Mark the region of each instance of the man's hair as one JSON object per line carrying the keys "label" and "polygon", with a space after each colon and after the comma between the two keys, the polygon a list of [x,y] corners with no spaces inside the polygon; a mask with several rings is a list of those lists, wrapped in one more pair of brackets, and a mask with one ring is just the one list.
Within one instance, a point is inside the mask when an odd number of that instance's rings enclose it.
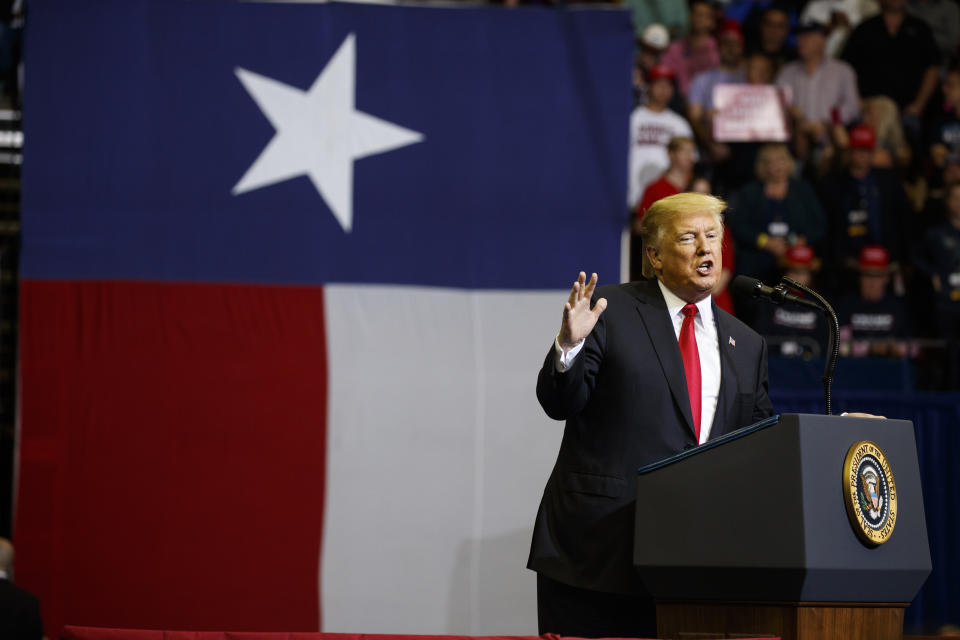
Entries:
{"label": "man's hair", "polygon": [[691,145],[695,145],[695,144],[692,138],[684,136],[674,136],[669,141],[666,148],[668,152],[675,152],[683,146],[688,144]]}
{"label": "man's hair", "polygon": [[726,207],[726,202],[714,196],[690,192],[686,192],[666,197],[656,201],[649,207],[642,218],[640,232],[644,247],[642,258],[642,273],[644,277],[651,278],[655,276],[653,267],[646,254],[646,247],[654,247],[659,249],[667,226],[670,220],[678,216],[695,213],[709,213],[714,217],[722,232],[723,226],[723,212]]}

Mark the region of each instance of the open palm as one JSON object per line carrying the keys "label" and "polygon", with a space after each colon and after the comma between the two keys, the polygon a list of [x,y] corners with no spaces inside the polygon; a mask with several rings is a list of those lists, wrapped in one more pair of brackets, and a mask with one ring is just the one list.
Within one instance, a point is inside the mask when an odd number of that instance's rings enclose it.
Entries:
{"label": "open palm", "polygon": [[590,307],[591,299],[595,290],[598,278],[596,273],[592,274],[588,283],[584,272],[580,272],[577,280],[573,285],[569,298],[564,307],[561,329],[558,338],[561,348],[566,351],[574,346],[589,335],[600,316],[606,308],[607,302],[605,298],[599,299],[593,308]]}

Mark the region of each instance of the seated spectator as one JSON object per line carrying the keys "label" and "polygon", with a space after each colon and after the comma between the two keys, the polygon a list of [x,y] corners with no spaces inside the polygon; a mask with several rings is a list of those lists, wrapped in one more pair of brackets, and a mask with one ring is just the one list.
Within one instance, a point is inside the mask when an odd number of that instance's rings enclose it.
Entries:
{"label": "seated spectator", "polygon": [[687,101],[687,115],[698,139],[714,161],[721,161],[729,157],[729,149],[714,140],[712,130],[713,88],[719,84],[742,83],[746,81],[746,71],[743,59],[743,36],[737,23],[728,19],[723,25],[718,33],[720,64],[717,68],[700,72],[692,80]]}
{"label": "seated spectator", "polygon": [[946,219],[925,232],[913,260],[915,267],[928,277],[936,296],[935,320],[938,335],[948,342],[948,381],[951,388],[960,387],[960,360],[958,352],[958,341],[960,337],[960,182],[948,183],[945,189],[945,201]]}
{"label": "seated spectator", "polygon": [[786,63],[796,59],[796,50],[789,44],[790,24],[790,13],[786,3],[774,2],[761,11],[758,29],[747,28],[746,33],[746,49],[748,56],[756,53],[760,53],[768,57],[772,62],[774,75]]}
{"label": "seated spectator", "polygon": [[[758,306],[755,324],[756,330],[768,339],[771,355],[795,356],[816,356],[825,353],[828,337],[828,327],[823,314],[816,310],[787,304],[773,306],[767,303],[762,303]],[[819,261],[811,247],[804,245],[789,247],[782,257],[780,263],[783,270],[783,275],[807,287],[813,286],[813,273],[819,269]],[[803,297],[803,293],[797,293],[798,297]]]}
{"label": "seated spectator", "polygon": [[670,43],[669,34],[663,25],[655,23],[646,27],[638,41],[638,52],[635,62],[633,78],[635,97],[635,106],[648,104],[649,96],[649,72],[656,66],[660,64],[663,54]]}
{"label": "seated spectator", "polygon": [[679,136],[693,138],[691,127],[684,118],[667,107],[674,94],[674,71],[665,65],[657,65],[649,72],[650,92],[648,103],[633,110],[630,122],[630,151],[628,172],[628,205],[631,210],[635,209],[648,184],[657,179],[669,166],[669,158],[667,152],[667,145],[672,138]]}
{"label": "seated spectator", "polygon": [[921,116],[936,87],[940,55],[929,27],[920,19],[906,13],[906,0],[880,0],[881,13],[864,21],[853,30],[841,56],[856,70],[860,96],[885,95],[893,99],[905,118],[917,119]]}
{"label": "seated spectator", "polygon": [[[960,155],[960,66],[952,66],[946,73],[942,82],[943,104],[933,113],[927,128],[926,139],[930,162],[933,168],[932,176],[937,176],[944,166],[947,156],[951,154]],[[936,179],[930,181],[936,186],[942,186]]]}
{"label": "seated spectator", "polygon": [[852,29],[856,27],[862,20],[876,14],[879,9],[873,0],[812,0],[806,4],[800,17],[800,22],[815,21],[827,25],[826,55],[832,58],[838,57]]}
{"label": "seated spectator", "polygon": [[935,181],[928,192],[926,201],[920,217],[919,229],[910,229],[914,231],[919,231],[920,235],[912,239],[917,240],[929,227],[939,225],[946,216],[946,186],[956,182],[960,182],[960,153],[949,153],[944,157],[942,170],[937,172]]}
{"label": "seated spectator", "polygon": [[954,0],[909,0],[907,9],[910,14],[919,18],[925,22],[931,30],[938,48],[946,64],[951,64],[957,59],[958,47],[960,47],[960,8]]}
{"label": "seated spectator", "polygon": [[715,25],[714,13],[710,3],[706,0],[690,0],[690,23],[689,32],[686,36],[675,41],[669,46],[663,58],[663,63],[673,69],[676,74],[680,92],[684,97],[688,94],[690,82],[697,73],[718,66],[719,58],[716,41],[713,36]]}
{"label": "seated spectator", "polygon": [[735,241],[738,259],[738,271],[764,280],[776,275],[777,260],[783,258],[790,247],[807,244],[817,246],[825,236],[827,225],[825,216],[812,188],[804,181],[794,178],[795,168],[793,160],[785,144],[775,143],[765,145],[760,149],[756,164],[757,179],[731,194],[727,222]]}
{"label": "seated spectator", "polygon": [[897,176],[890,169],[876,168],[872,162],[876,143],[873,131],[868,125],[856,125],[849,133],[849,164],[841,170],[826,177],[820,185],[821,201],[824,205],[831,229],[832,267],[850,271],[843,277],[848,289],[855,269],[862,268],[862,248],[869,245],[882,245],[887,256],[893,260],[892,268],[899,273],[905,222],[913,216],[910,204]]}
{"label": "seated spectator", "polygon": [[798,151],[801,158],[806,160],[808,149],[823,149],[829,142],[831,128],[836,125],[852,123],[860,117],[860,108],[855,75],[851,67],[845,62],[826,57],[826,25],[813,21],[800,24],[797,31],[797,46],[799,60],[785,64],[777,76],[776,85],[786,88],[792,115],[797,125]]}
{"label": "seated spectator", "polygon": [[15,640],[39,640],[44,637],[39,600],[32,594],[14,584],[12,580],[14,553],[13,545],[5,538],[0,538],[0,638]]}
{"label": "seated spectator", "polygon": [[639,233],[639,223],[648,207],[659,199],[685,191],[691,182],[692,173],[696,159],[696,148],[692,139],[684,136],[677,136],[670,139],[666,147],[669,160],[669,165],[667,169],[659,178],[648,185],[645,191],[640,203],[635,212],[635,221],[634,226],[635,232]]}
{"label": "seated spectator", "polygon": [[907,351],[904,339],[908,334],[906,327],[906,316],[902,302],[890,290],[891,268],[889,252],[881,245],[866,245],[860,251],[858,262],[859,277],[857,291],[844,296],[837,305],[837,313],[840,326],[841,355],[857,357],[871,356],[882,357],[904,357]]}

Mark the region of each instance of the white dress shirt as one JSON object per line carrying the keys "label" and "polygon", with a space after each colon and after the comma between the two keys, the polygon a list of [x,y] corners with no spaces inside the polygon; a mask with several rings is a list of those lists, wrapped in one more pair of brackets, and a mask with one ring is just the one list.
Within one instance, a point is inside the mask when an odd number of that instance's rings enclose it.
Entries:
{"label": "white dress shirt", "polygon": [[[712,295],[697,303],[698,312],[694,318],[694,325],[701,370],[701,426],[699,443],[703,444],[709,437],[716,410],[721,379],[721,371],[718,334],[712,307]],[[658,284],[662,292],[678,343],[684,317],[682,310],[687,303],[672,292],[658,280]],[[585,340],[581,341],[564,354],[557,337],[555,341],[556,369],[561,372],[568,370],[581,350]]]}
{"label": "white dress shirt", "polygon": [[[697,303],[698,312],[694,318],[694,326],[701,371],[701,426],[699,443],[703,444],[709,437],[718,401],[721,378],[721,371],[718,334],[712,307],[712,296],[709,296]],[[687,302],[678,297],[658,280],[678,342],[684,318],[682,311]]]}

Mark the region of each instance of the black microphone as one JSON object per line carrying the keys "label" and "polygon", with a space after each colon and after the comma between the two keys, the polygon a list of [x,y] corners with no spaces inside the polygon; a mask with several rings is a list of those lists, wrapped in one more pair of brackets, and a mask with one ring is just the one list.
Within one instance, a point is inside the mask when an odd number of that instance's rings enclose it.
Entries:
{"label": "black microphone", "polygon": [[822,310],[821,306],[815,302],[791,294],[785,286],[770,287],[764,284],[760,280],[743,275],[739,275],[733,281],[731,286],[732,290],[741,294],[763,299],[778,305],[791,303],[816,309]]}

